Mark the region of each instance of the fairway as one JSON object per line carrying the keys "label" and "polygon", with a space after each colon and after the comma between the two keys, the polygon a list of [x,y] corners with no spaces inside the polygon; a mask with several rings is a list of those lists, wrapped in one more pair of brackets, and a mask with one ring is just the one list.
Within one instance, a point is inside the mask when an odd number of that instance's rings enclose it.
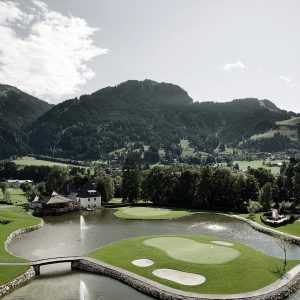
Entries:
{"label": "fairway", "polygon": [[228,262],[236,258],[240,255],[239,251],[233,248],[217,245],[210,245],[212,244],[198,242],[187,238],[177,237],[158,237],[152,239],[146,240],[143,242],[145,245],[154,247],[163,251],[169,256],[175,259],[180,260],[186,262],[202,264],[220,264]]}
{"label": "fairway", "polygon": [[[167,286],[186,291],[211,294],[226,294],[248,292],[256,290],[264,287],[280,278],[280,274],[275,271],[282,268],[283,260],[259,252],[245,245],[235,242],[220,240],[216,242],[227,242],[229,246],[215,245],[216,238],[202,236],[180,235],[147,236],[132,238],[116,242],[95,250],[87,255],[88,256],[142,276]],[[288,261],[286,271],[298,264],[300,260]],[[154,263],[144,265],[134,264],[134,262],[139,262],[150,261]],[[183,281],[183,277],[188,279]],[[200,278],[205,279],[200,282]]]}
{"label": "fairway", "polygon": [[185,216],[189,214],[189,212],[184,210],[177,210],[160,208],[148,207],[126,207],[118,209],[118,211],[114,213],[115,216],[119,218],[130,219],[170,219]]}

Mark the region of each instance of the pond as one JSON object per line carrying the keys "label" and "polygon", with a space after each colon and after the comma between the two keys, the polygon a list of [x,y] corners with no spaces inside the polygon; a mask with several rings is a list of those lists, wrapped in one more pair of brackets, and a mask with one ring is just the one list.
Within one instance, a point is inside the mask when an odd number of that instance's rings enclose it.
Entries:
{"label": "pond", "polygon": [[[173,220],[155,220],[139,221],[118,219],[113,216],[114,209],[100,209],[93,212],[78,213],[56,217],[45,217],[43,228],[23,235],[13,240],[9,245],[9,251],[18,256],[33,260],[51,257],[77,255],[82,255],[94,249],[122,239],[138,236],[165,234],[184,234],[213,236],[240,242],[248,245],[264,253],[283,258],[283,252],[279,245],[278,239],[259,232],[253,229],[247,224],[241,221],[222,215],[201,213]],[[86,300],[101,299],[105,300],[124,299],[152,299],[138,292],[131,288],[115,280],[102,276],[72,271],[69,264],[61,264],[59,265],[46,266],[41,268],[41,276],[36,276],[34,280],[15,290],[3,299],[46,299],[75,299]],[[300,247],[292,244],[288,251],[288,258],[295,259],[300,258]],[[300,298],[300,291],[290,299],[296,300]]]}

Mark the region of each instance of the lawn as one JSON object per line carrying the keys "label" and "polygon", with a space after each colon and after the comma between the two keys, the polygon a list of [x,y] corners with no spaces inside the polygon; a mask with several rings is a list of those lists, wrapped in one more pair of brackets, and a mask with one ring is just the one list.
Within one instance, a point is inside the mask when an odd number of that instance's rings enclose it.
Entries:
{"label": "lawn", "polygon": [[118,210],[118,211],[114,213],[115,216],[119,218],[126,219],[172,219],[185,216],[190,214],[191,213],[185,210],[175,209],[169,209],[150,207],[124,207],[119,209]]}
{"label": "lawn", "polygon": [[[249,167],[256,169],[262,167],[269,170],[275,175],[279,174],[280,172],[280,166],[270,167],[266,165],[263,165],[263,160],[255,160],[253,161],[234,161],[233,164],[236,164],[236,162],[239,166],[240,170],[247,170],[248,166]],[[282,163],[282,161],[281,160],[278,160],[274,161],[270,161],[272,163]],[[270,162],[268,160],[267,159],[266,163]]]}
{"label": "lawn", "polygon": [[[282,268],[283,264],[282,260],[259,252],[245,245],[233,242],[233,246],[216,246],[213,242],[216,238],[200,236],[158,236],[138,237],[120,241],[95,250],[87,255],[91,257],[132,272],[171,287],[189,292],[226,294],[247,292],[256,290],[274,282],[279,278],[278,269]],[[152,272],[158,269],[166,269],[166,268],[179,271],[197,274],[204,276],[206,280],[203,284],[191,286],[181,284],[155,276]],[[146,267],[138,267],[131,262],[138,259],[149,259],[153,261],[153,265]],[[300,261],[292,260],[294,261],[288,261],[287,270],[297,265]],[[194,262],[189,261],[188,257],[194,257]],[[164,242],[158,240],[164,238],[168,239]],[[231,252],[230,258],[226,255]]]}
{"label": "lawn", "polygon": [[[25,211],[22,207],[18,206],[12,206],[0,205],[0,219],[8,220],[10,221],[7,225],[0,224],[0,262],[22,262],[26,260],[15,256],[9,253],[5,249],[4,244],[9,234],[18,229],[36,225],[40,223],[40,219],[32,216]],[[0,285],[10,281],[12,279],[25,272],[29,268],[25,266],[0,266]],[[5,270],[5,272],[1,272],[1,270]]]}
{"label": "lawn", "polygon": [[[12,201],[13,205],[23,205],[28,203],[27,198],[26,200],[25,194],[21,189],[17,188],[8,188],[7,191],[9,192],[10,196],[10,200]],[[2,199],[3,195],[1,189],[0,192],[0,199]]]}
{"label": "lawn", "polygon": [[57,162],[45,160],[37,159],[33,157],[23,157],[12,161],[14,162],[14,163],[21,166],[48,166],[53,167],[51,166],[73,167],[87,168],[87,167],[75,165],[64,163]]}
{"label": "lawn", "polygon": [[[300,237],[300,221],[295,221],[292,223],[286,225],[280,226],[275,227],[269,226],[263,223],[260,218],[261,213],[257,213],[259,214],[256,214],[253,220],[254,221],[259,224],[265,227],[274,229],[275,230],[292,235]],[[245,218],[249,219],[249,214],[240,214],[240,216]]]}

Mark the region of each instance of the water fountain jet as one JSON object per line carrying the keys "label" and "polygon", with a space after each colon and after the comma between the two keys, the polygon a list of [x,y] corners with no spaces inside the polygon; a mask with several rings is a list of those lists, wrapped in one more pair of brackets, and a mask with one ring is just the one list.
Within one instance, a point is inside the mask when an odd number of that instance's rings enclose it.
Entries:
{"label": "water fountain jet", "polygon": [[80,229],[83,229],[87,228],[86,225],[85,220],[84,222],[84,218],[81,214],[80,219]]}

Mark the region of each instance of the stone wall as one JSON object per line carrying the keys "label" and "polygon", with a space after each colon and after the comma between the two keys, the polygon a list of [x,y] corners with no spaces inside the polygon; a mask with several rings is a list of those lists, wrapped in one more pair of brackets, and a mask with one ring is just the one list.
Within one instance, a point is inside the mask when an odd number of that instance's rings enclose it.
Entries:
{"label": "stone wall", "polygon": [[35,274],[34,270],[31,266],[27,271],[18,277],[8,283],[1,286],[0,287],[0,297],[6,294],[12,289],[24,283],[32,278]]}
{"label": "stone wall", "polygon": [[283,237],[288,241],[295,244],[300,245],[300,237],[293,236],[285,233],[274,230],[274,229],[263,226],[253,221],[239,216],[233,215],[224,214],[224,215],[238,219],[247,223],[254,229],[272,236],[281,238],[282,237]]}
{"label": "stone wall", "polygon": [[[34,269],[31,266],[27,271],[18,277],[4,285],[0,286],[0,297],[7,293],[12,289],[18,286],[19,285],[24,283],[30,279],[35,275]],[[11,254],[15,255],[8,251],[8,246],[11,241],[16,237],[21,234],[36,230],[42,227],[44,223],[42,219],[41,218],[41,222],[39,224],[20,229],[13,232],[8,236],[4,244],[5,250]]]}
{"label": "stone wall", "polygon": [[217,300],[225,299],[238,300],[282,300],[287,298],[291,294],[295,292],[300,286],[300,272],[299,272],[289,280],[287,279],[283,285],[277,288],[275,287],[269,291],[263,289],[252,292],[242,294],[230,295],[216,295],[191,293],[178,290],[165,286],[143,277],[96,260],[88,258],[84,258],[72,265],[72,268],[103,275],[116,279],[132,287],[141,292],[151,296],[157,299],[168,300],[206,300],[210,299]]}
{"label": "stone wall", "polygon": [[[36,230],[42,227],[44,223],[44,222],[41,218],[41,222],[39,224],[32,226],[31,226],[17,230],[11,233],[7,238],[4,244],[5,250],[10,253],[9,251],[8,250],[8,246],[11,241],[16,237],[21,234]],[[14,254],[11,253],[13,256]]]}

